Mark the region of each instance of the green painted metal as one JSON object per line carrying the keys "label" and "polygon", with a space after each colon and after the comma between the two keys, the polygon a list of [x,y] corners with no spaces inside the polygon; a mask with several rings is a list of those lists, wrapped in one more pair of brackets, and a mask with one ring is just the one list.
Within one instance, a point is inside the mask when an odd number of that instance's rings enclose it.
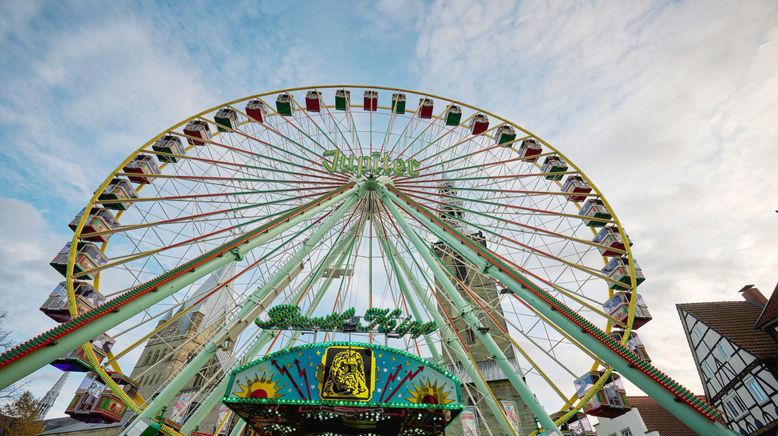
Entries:
{"label": "green painted metal", "polygon": [[238,421],[233,429],[230,433],[229,436],[240,436],[242,435],[246,425],[246,422],[242,420]]}
{"label": "green painted metal", "polygon": [[[314,273],[309,278],[304,285],[299,287],[295,293],[287,299],[287,303],[292,304],[300,299],[307,288],[320,279],[324,272],[332,263],[336,257],[344,255],[343,249],[352,242],[361,226],[355,225],[333,245]],[[219,402],[222,398],[229,384],[229,377],[224,377],[221,381],[201,402],[196,412],[181,427],[181,433],[187,435],[193,431]],[[275,333],[268,331],[262,331],[259,336],[246,350],[242,358],[232,366],[239,367],[254,359],[265,346],[273,337]]]}
{"label": "green painted metal", "polygon": [[[328,277],[324,282],[316,294],[314,300],[306,311],[306,316],[311,316],[327,291],[330,285],[334,282],[335,278]],[[336,263],[338,266],[343,265],[344,261],[350,258],[354,247],[358,240],[358,236],[363,233],[366,220],[362,219],[357,232],[349,245],[348,249],[341,252]],[[230,436],[241,436],[246,424],[241,418],[230,433]],[[295,331],[285,346],[287,348],[295,344],[301,333],[300,331]],[[273,338],[273,333],[268,331],[264,331],[260,338],[265,344]],[[226,385],[224,389],[226,392]]]}
{"label": "green painted metal", "polygon": [[293,279],[302,269],[302,263],[311,250],[315,247],[350,209],[356,202],[364,190],[361,186],[355,191],[349,191],[343,203],[317,229],[296,253],[260,288],[247,298],[243,306],[238,312],[195,356],[178,374],[178,375],[159,392],[156,397],[130,424],[121,434],[126,435],[145,418],[152,418],[164,407],[169,404],[178,393],[198,372],[213,356],[226,340],[236,341],[242,332],[265,307],[268,296],[272,296],[273,291],[281,289],[289,285]]}
{"label": "green painted metal", "polygon": [[[402,273],[397,276],[403,276],[412,285],[408,288],[413,290],[417,300],[423,304],[428,313],[440,327],[439,331],[443,340],[452,350],[465,371],[481,393],[491,412],[498,420],[505,434],[517,434],[505,416],[501,406],[496,401],[481,374],[473,363],[469,355],[462,345],[456,334],[440,313],[434,303],[427,298],[427,291],[413,274],[409,266],[388,240],[384,237],[384,243],[388,249],[388,253],[394,258]],[[443,362],[443,357],[434,346],[428,344],[433,352],[433,356]],[[406,294],[406,300],[413,303],[414,299]]]}
{"label": "green painted metal", "polygon": [[[382,250],[388,259],[391,266],[394,271],[399,288],[410,308],[415,319],[420,321],[424,319],[422,313],[415,300],[409,293],[409,285],[402,274],[395,258],[395,253],[381,230],[377,228],[375,232]],[[428,348],[433,356],[434,363],[440,365],[445,365],[443,357],[434,344],[430,335],[424,335],[423,337]],[[375,227],[375,222],[373,219],[373,224]]]}
{"label": "green painted metal", "polygon": [[[311,215],[343,200],[357,191],[356,186],[352,186],[342,192],[322,201],[330,193],[294,210],[305,210],[305,213],[293,214],[284,214],[265,225],[266,230],[238,245],[230,254],[216,257],[159,287],[155,291],[144,294],[119,309],[107,312],[60,338],[54,344],[37,349],[0,369],[0,389],[9,386],[61,356],[127,320],[199,279],[221,267],[237,260],[253,249],[266,243],[281,233],[296,225]],[[216,253],[244,238],[240,236],[211,251]],[[94,310],[71,320],[75,322],[99,312],[101,306]],[[107,306],[121,298],[119,297],[103,305]],[[50,331],[40,336],[45,337]],[[179,268],[187,268],[186,264]],[[16,348],[8,351],[13,353]],[[22,344],[17,349],[26,345]]]}
{"label": "green painted metal", "polygon": [[473,362],[454,331],[438,310],[437,306],[426,297],[427,291],[418,281],[403,258],[393,251],[398,264],[411,285],[417,300],[423,304],[428,313],[440,327],[440,332],[442,339],[450,348],[477,389],[482,394],[483,398],[493,415],[498,421],[504,434],[519,434],[507,420],[501,405],[498,404],[481,373]]}
{"label": "green painted metal", "polygon": [[[598,339],[583,332],[581,328],[569,318],[553,308],[535,293],[546,293],[531,281],[513,269],[509,275],[505,271],[506,267],[495,261],[496,257],[487,249],[482,250],[492,255],[485,257],[466,245],[456,236],[456,230],[441,223],[435,222],[419,211],[424,207],[418,204],[411,205],[384,186],[385,203],[393,207],[401,218],[395,203],[464,258],[478,266],[484,273],[497,280],[528,304],[580,343],[654,399],[663,407],[695,431],[701,434],[715,436],[733,435],[737,434],[706,417],[683,401],[676,401],[676,396],[658,382],[637,369]],[[653,373],[660,374],[652,365],[645,364]],[[522,282],[517,281],[513,276],[521,277]],[[525,285],[531,287],[535,292],[530,291]]]}
{"label": "green painted metal", "polygon": [[428,245],[416,234],[395,204],[386,196],[390,192],[384,188],[384,196],[382,200],[432,272],[436,279],[464,320],[471,328],[475,335],[492,355],[494,360],[521,398],[545,428],[559,431],[557,426],[529,388],[492,337],[482,326],[480,321],[475,314],[474,308],[465,300],[450,279],[448,275],[441,265],[433,256]]}

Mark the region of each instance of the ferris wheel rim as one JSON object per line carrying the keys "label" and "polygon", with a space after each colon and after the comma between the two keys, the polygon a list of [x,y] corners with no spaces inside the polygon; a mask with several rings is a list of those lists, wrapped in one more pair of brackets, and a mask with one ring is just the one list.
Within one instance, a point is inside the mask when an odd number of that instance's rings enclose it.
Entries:
{"label": "ferris wheel rim", "polygon": [[[626,240],[626,233],[616,213],[605,196],[580,167],[579,167],[562,152],[554,147],[539,136],[519,125],[494,113],[464,102],[437,95],[403,88],[365,85],[331,84],[286,88],[247,96],[214,106],[187,118],[173,125],[159,133],[133,152],[112,171],[100,185],[86,206],[87,210],[95,205],[99,196],[105,191],[112,179],[116,177],[129,162],[149,148],[155,141],[174,130],[180,128],[190,121],[200,118],[221,108],[228,107],[255,98],[260,98],[281,93],[307,90],[330,89],[366,89],[401,92],[407,92],[416,95],[421,95],[459,105],[483,113],[517,129],[529,136],[535,138],[554,153],[564,159],[592,188],[597,197],[603,202],[606,208],[612,215],[612,220],[622,237]],[[77,306],[73,286],[73,274],[76,250],[78,242],[88,215],[84,214],[75,229],[68,258],[66,281],[68,289],[68,302],[71,315],[77,314]],[[626,327],[622,342],[626,342],[627,337],[632,328],[637,295],[635,277],[635,267],[631,249],[627,243],[624,250],[629,263],[631,283],[631,299],[629,307],[629,321]],[[87,343],[84,348],[91,362],[98,360]],[[606,331],[610,331],[612,324],[608,319]],[[105,242],[100,250],[104,252],[109,242]],[[596,369],[600,365],[595,361],[592,369]],[[95,288],[99,290],[99,283]],[[133,404],[132,399],[128,405]]]}

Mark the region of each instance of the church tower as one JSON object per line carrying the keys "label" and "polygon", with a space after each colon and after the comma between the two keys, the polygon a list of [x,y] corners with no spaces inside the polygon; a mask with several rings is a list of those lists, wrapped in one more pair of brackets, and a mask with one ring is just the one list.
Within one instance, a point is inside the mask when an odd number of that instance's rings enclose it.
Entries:
{"label": "church tower", "polygon": [[[519,374],[522,373],[513,345],[503,330],[508,331],[500,301],[500,293],[494,281],[480,271],[478,267],[464,259],[443,242],[439,241],[432,245],[432,250],[445,269],[449,271],[451,280],[465,300],[473,307],[483,329],[487,330]],[[455,307],[446,298],[441,298],[441,311],[444,316],[451,320],[454,328],[461,336],[467,349],[478,366],[492,392],[513,424],[522,435],[529,434],[536,429],[533,415],[483,345]],[[450,181],[444,181],[439,188],[439,194],[447,200],[446,204],[441,206],[439,216],[448,224],[467,236],[473,241],[487,248],[487,243],[484,233],[467,228],[460,220],[464,218],[464,210],[455,185]],[[489,434],[485,428],[499,428],[499,424],[488,408],[481,406],[480,411],[485,415],[476,417],[479,434]],[[465,394],[465,406],[473,406],[473,399],[478,404],[483,396],[467,378],[463,375],[463,391],[469,391],[474,399]],[[447,435],[464,435],[462,422],[454,422],[447,429]],[[448,366],[460,366],[455,360],[453,350],[443,351]],[[480,308],[479,303],[494,309],[492,314],[496,323]],[[436,280],[436,287],[440,287]]]}
{"label": "church tower", "polygon": [[[167,382],[169,377],[179,372],[199,350],[213,333],[222,327],[235,306],[235,298],[232,285],[225,286],[201,302],[196,302],[213,289],[235,275],[234,263],[215,271],[181,307],[174,315],[172,309],[157,324],[158,328],[164,326],[160,332],[149,339],[131,375],[139,386],[139,393],[147,402],[152,400],[154,396]],[[222,380],[220,374],[225,375],[229,370],[229,362],[231,350],[220,350],[189,383],[172,403],[167,406],[166,418],[173,423],[182,424],[196,409],[199,404],[199,397],[208,393],[213,386]],[[215,408],[200,425],[201,431],[209,431],[217,426],[219,408]]]}
{"label": "church tower", "polygon": [[37,405],[37,415],[39,420],[43,420],[53,406],[56,401],[67,378],[70,372],[66,371],[65,370],[53,387],[47,392],[43,398],[41,398]]}

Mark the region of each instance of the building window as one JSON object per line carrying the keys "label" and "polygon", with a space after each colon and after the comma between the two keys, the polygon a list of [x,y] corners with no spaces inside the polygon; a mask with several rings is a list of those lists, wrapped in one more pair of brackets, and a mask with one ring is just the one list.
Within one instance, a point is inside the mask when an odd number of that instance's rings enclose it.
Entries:
{"label": "building window", "polygon": [[696,325],[695,325],[691,332],[692,338],[697,340],[697,341],[701,340],[702,336],[702,327],[698,324]]}
{"label": "building window", "polygon": [[628,427],[627,429],[623,429],[620,431],[620,435],[623,436],[632,436],[631,430]]}
{"label": "building window", "polygon": [[721,360],[725,362],[729,360],[731,356],[731,354],[727,348],[728,348],[723,340],[717,344],[717,348],[718,354],[721,359]]}
{"label": "building window", "polygon": [[471,328],[467,328],[466,333],[467,338],[466,341],[469,344],[475,344],[476,340],[476,338],[474,332]]}
{"label": "building window", "polygon": [[768,398],[764,390],[758,380],[752,376],[746,379],[744,383],[753,396],[756,401],[761,404],[768,400]]}
{"label": "building window", "polygon": [[736,392],[726,396],[722,399],[728,417],[733,421],[742,417],[747,411],[745,405]]}
{"label": "building window", "polygon": [[702,363],[702,367],[705,373],[709,378],[713,377],[714,372],[713,371],[710,365],[707,361],[705,361]]}

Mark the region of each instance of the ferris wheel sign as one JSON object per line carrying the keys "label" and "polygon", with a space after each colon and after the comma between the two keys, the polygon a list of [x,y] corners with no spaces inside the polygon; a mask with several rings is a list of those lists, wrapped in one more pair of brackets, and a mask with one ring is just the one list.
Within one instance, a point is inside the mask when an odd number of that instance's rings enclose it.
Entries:
{"label": "ferris wheel sign", "polygon": [[[368,174],[373,175],[381,175],[399,177],[415,177],[419,175],[419,170],[420,162],[415,159],[405,160],[399,158],[391,159],[389,153],[373,152],[367,155],[357,156],[352,154],[348,156],[339,150],[328,150],[323,152],[322,166],[330,173],[335,173],[356,174],[357,177]],[[329,162],[328,158],[333,158]]]}
{"label": "ferris wheel sign", "polygon": [[414,339],[424,335],[429,335],[438,329],[434,321],[424,323],[407,317],[403,317],[400,309],[391,309],[369,308],[363,316],[355,316],[356,311],[353,307],[339,313],[335,312],[323,317],[308,317],[303,315],[298,305],[277,305],[267,311],[268,318],[265,322],[257,318],[254,323],[259,327],[266,330],[296,330],[327,331],[363,333],[381,333],[391,337],[401,337],[409,334]]}

